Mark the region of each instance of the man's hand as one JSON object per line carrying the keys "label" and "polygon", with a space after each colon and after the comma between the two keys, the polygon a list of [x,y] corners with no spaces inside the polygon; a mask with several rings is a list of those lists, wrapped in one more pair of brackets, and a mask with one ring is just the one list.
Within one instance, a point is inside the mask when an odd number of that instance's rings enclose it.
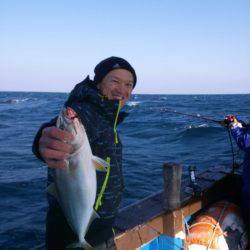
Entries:
{"label": "man's hand", "polygon": [[237,119],[234,115],[230,114],[232,115],[227,115],[224,120],[225,127],[226,126],[228,126],[230,128],[235,128],[237,126],[242,127],[242,125]]}
{"label": "man's hand", "polygon": [[49,167],[54,168],[63,168],[67,166],[67,162],[66,160],[69,155],[73,150],[73,148],[70,144],[66,143],[74,139],[74,136],[70,133],[66,131],[64,131],[56,127],[48,127],[44,129],[43,128],[41,139],[40,137],[39,144],[39,151],[42,157]]}

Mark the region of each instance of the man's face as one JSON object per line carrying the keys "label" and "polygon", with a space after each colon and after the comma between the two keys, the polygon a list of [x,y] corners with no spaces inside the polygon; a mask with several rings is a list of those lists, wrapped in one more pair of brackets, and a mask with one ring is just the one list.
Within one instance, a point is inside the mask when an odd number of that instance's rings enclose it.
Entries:
{"label": "man's face", "polygon": [[110,100],[121,100],[121,104],[123,107],[131,95],[133,88],[133,76],[131,72],[127,70],[123,69],[116,69],[109,72],[98,85],[98,88],[102,91],[100,92]]}

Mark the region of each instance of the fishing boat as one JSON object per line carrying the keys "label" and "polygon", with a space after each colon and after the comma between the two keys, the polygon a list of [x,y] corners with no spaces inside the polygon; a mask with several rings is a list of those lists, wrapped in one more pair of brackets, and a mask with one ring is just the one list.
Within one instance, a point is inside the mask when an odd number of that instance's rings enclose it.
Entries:
{"label": "fishing boat", "polygon": [[[220,248],[214,248],[215,237],[222,235],[228,238],[227,232],[220,232],[222,221],[229,212],[230,216],[226,218],[232,218],[230,213],[239,203],[239,196],[242,185],[241,168],[233,171],[231,166],[214,166],[197,175],[194,183],[192,178],[181,178],[182,174],[181,166],[174,164],[164,164],[163,168],[164,184],[164,189],[120,210],[116,220],[114,228],[116,232],[114,238],[109,240],[109,249],[126,250],[131,250],[136,249],[145,250],[172,249],[170,250],[187,249],[230,249],[230,247]],[[202,216],[197,218],[197,214],[204,214],[204,211],[217,211],[217,216],[214,223],[203,221],[202,223],[210,226],[210,231],[212,235],[207,231],[207,238],[209,246],[195,244],[191,247],[195,229],[198,233],[202,231],[204,236],[204,227],[199,228],[201,225]],[[246,249],[247,241],[246,232],[241,232],[240,247],[235,249]],[[191,225],[192,221],[196,223],[196,227]],[[195,243],[202,243],[198,238]],[[208,212],[205,212],[206,218],[208,218]],[[210,207],[215,203],[215,208]],[[210,218],[214,215],[210,213]],[[237,221],[232,224],[236,225]]]}

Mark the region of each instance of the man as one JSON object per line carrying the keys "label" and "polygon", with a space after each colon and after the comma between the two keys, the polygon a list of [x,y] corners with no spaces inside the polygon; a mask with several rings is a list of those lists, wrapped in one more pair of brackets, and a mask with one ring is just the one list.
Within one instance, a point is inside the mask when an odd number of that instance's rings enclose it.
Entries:
{"label": "man", "polygon": [[[80,83],[76,85],[70,94],[65,104],[75,110],[78,114],[86,130],[93,154],[108,161],[111,170],[106,173],[97,171],[97,193],[96,202],[94,208],[100,216],[100,219],[96,219],[91,225],[85,238],[88,243],[93,246],[99,245],[112,236],[112,226],[120,204],[124,187],[122,169],[122,146],[115,127],[124,119],[125,113],[120,111],[129,98],[136,83],[137,79],[135,71],[131,65],[124,59],[117,57],[110,57],[100,62],[94,69],[95,76],[93,81],[88,77]],[[73,135],[67,132],[55,127],[56,118],[50,122],[43,124],[39,130],[34,140],[33,149],[34,154],[40,159],[46,162],[48,166],[48,184],[54,181],[53,172],[53,168],[60,168],[63,172],[63,168],[67,165],[67,157],[71,154],[73,149],[67,142],[73,139]],[[53,197],[48,194],[49,209],[47,214],[46,227],[46,243],[47,249],[63,249],[68,245],[77,239],[67,223],[58,204]]]}
{"label": "man", "polygon": [[237,120],[237,118],[233,115],[227,115],[225,119],[225,124],[230,128],[231,132],[232,135],[240,149],[242,149],[245,153],[243,165],[243,180],[242,201],[244,218],[248,229],[248,233],[250,230],[250,126],[245,124],[244,123]]}

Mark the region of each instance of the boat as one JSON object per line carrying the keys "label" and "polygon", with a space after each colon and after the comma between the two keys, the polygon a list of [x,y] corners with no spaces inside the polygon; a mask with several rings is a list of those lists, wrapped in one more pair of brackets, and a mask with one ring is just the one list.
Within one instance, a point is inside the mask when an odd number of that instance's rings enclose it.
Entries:
{"label": "boat", "polygon": [[[202,247],[195,248],[190,246],[190,238],[187,232],[192,226],[192,221],[199,224],[195,219],[205,211],[209,211],[213,205],[218,207],[218,203],[224,202],[219,213],[221,219],[225,211],[232,206],[238,207],[240,203],[239,195],[242,187],[242,174],[241,169],[235,169],[230,166],[215,165],[209,168],[205,171],[197,174],[194,184],[191,177],[182,175],[182,168],[180,165],[171,163],[164,163],[163,168],[164,186],[162,190],[119,210],[114,226],[115,236],[108,241],[108,249],[125,250],[156,250],[169,249],[173,250],[184,249],[203,249]],[[247,243],[246,232],[244,232],[244,236],[241,243],[243,244],[241,249],[245,249]],[[218,229],[219,222],[217,217],[217,221],[212,229],[212,233]],[[204,249],[217,249],[212,247],[212,238],[209,247],[205,247]],[[195,187],[199,187],[198,191]]]}

